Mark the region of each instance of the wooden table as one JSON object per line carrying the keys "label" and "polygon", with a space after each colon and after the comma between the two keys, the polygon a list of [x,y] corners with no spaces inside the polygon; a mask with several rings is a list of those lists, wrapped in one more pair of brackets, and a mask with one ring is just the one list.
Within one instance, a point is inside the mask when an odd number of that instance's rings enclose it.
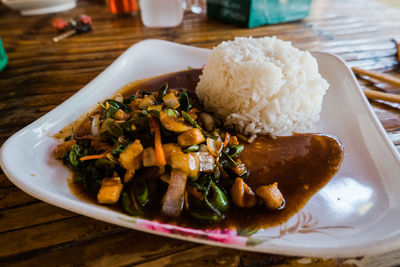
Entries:
{"label": "wooden table", "polygon": [[[182,26],[170,29],[150,29],[143,26],[139,16],[128,18],[116,18],[109,13],[103,1],[80,1],[75,9],[59,14],[66,18],[83,13],[93,16],[93,29],[91,33],[73,37],[58,43],[51,41],[56,32],[51,26],[51,20],[55,15],[24,17],[0,4],[0,34],[9,58],[9,64],[0,75],[0,145],[12,134],[54,108],[76,92],[102,71],[125,50],[134,43],[149,38],[163,39],[190,45],[209,48],[236,36],[274,36],[286,40],[291,40],[296,47],[309,50],[320,50],[337,54],[347,61],[349,66],[357,66],[399,76],[399,63],[396,58],[396,47],[391,38],[400,35],[400,6],[397,0],[376,2],[372,0],[314,0],[311,14],[307,19],[298,22],[248,29],[218,22],[201,15],[186,14]],[[341,266],[362,263],[366,266],[390,266],[400,264],[399,251],[373,257],[367,256],[355,259],[327,259],[299,258],[246,252],[214,247],[176,240],[127,229],[75,214],[42,202],[26,194],[14,186],[1,171],[0,176],[0,266],[53,266],[57,265],[124,266],[131,265],[170,266],[262,266],[273,264],[278,266],[299,265],[321,266],[332,265]],[[387,102],[370,101],[373,108],[391,139],[400,151],[400,105]],[[399,94],[400,89],[368,80],[359,80],[362,86]]]}

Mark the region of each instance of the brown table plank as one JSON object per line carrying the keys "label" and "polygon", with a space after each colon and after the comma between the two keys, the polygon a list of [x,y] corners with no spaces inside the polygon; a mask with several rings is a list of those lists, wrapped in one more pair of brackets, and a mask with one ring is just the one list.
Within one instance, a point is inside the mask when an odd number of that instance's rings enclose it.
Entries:
{"label": "brown table plank", "polygon": [[6,187],[10,187],[14,185],[11,182],[4,173],[0,170],[0,188]]}
{"label": "brown table plank", "polygon": [[265,254],[241,251],[216,247],[204,246],[200,246],[154,260],[150,262],[145,262],[142,264],[134,265],[139,267],[160,266],[187,266],[230,266],[234,267],[239,266],[274,266],[278,267],[295,266],[333,266],[337,267],[342,266],[355,266],[350,263],[346,263],[341,260],[333,259],[329,260],[325,260],[317,258],[310,258],[290,257],[277,255]]}
{"label": "brown table plank", "polygon": [[13,187],[0,188],[0,210],[13,207],[31,203],[38,202],[38,200],[31,196],[25,193],[19,189],[13,186]]}
{"label": "brown table plank", "polygon": [[25,230],[0,233],[0,261],[9,258],[15,258],[28,253],[35,253],[41,250],[45,250],[59,246],[68,246],[95,238],[107,236],[129,231],[128,229],[123,228],[82,216],[67,218],[35,226]]}
{"label": "brown table plank", "polygon": [[35,203],[26,204],[23,206],[11,209],[0,211],[0,233],[8,232],[37,225],[59,220],[67,218],[75,217],[79,216],[79,215],[57,207],[48,204],[43,202],[33,202]]}
{"label": "brown table plank", "polygon": [[131,266],[145,262],[148,262],[184,251],[191,248],[199,246],[198,244],[171,239],[159,236],[154,236],[135,231],[129,231],[87,241],[72,246],[55,248],[42,252],[33,253],[13,258],[3,262],[9,266],[57,266],[59,265],[70,266]]}

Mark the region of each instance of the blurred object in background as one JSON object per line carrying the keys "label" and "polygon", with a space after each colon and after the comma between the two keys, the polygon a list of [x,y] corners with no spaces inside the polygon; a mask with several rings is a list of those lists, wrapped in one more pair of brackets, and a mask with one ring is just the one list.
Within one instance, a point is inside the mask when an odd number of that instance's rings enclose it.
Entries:
{"label": "blurred object in background", "polygon": [[106,0],[108,7],[111,13],[115,15],[132,15],[136,14],[137,9],[137,5],[136,0]]}
{"label": "blurred object in background", "polygon": [[267,24],[273,24],[298,20],[305,18],[309,15],[311,4],[311,0],[207,0],[207,15],[221,21],[232,23],[251,28]]}
{"label": "blurred object in background", "polygon": [[3,45],[2,42],[1,37],[0,40],[0,71],[2,71],[5,67],[7,65],[8,59]]}
{"label": "blurred object in background", "polygon": [[182,0],[140,0],[141,16],[143,24],[147,27],[175,27],[180,25],[182,21],[184,12]]}
{"label": "blurred object in background", "polygon": [[72,23],[67,22],[65,19],[58,17],[52,19],[51,23],[54,29],[55,29],[60,32],[66,30]]}
{"label": "blurred object in background", "polygon": [[64,19],[60,18],[56,18],[52,20],[52,24],[54,28],[63,33],[53,38],[53,42],[58,42],[64,39],[77,34],[86,33],[92,30],[92,21],[91,17],[85,14],[80,14],[82,15],[77,16],[69,21],[69,23],[67,23]]}
{"label": "blurred object in background", "polygon": [[196,14],[205,14],[206,12],[206,0],[186,0],[184,4],[185,4],[185,10],[189,11]]}
{"label": "blurred object in background", "polygon": [[71,9],[76,6],[76,0],[28,0],[30,1],[24,0],[2,0],[2,3],[10,8],[15,9],[20,11],[22,15],[37,15],[51,13],[59,12]]}
{"label": "blurred object in background", "polygon": [[395,43],[397,51],[397,59],[399,63],[400,61],[400,37],[396,37],[394,38],[393,39],[393,40]]}

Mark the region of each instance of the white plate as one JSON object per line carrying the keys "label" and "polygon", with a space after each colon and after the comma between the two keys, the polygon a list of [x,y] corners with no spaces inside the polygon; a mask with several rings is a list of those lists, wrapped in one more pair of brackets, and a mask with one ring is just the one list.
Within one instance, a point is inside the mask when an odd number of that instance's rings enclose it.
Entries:
{"label": "white plate", "polygon": [[205,61],[210,50],[176,44],[159,40],[146,40],[132,46],[102,73],[68,100],[47,114],[9,138],[2,147],[0,157],[3,170],[13,183],[29,194],[54,205],[91,217],[111,223],[143,231],[191,241],[254,251],[293,255],[336,257],[354,256],[380,253],[400,248],[400,158],[362,93],[353,75],[343,61],[331,54],[316,52],[312,54],[318,59],[321,74],[331,85],[324,100],[321,121],[312,131],[337,135],[344,145],[344,159],[339,171],[328,184],[315,195],[302,210],[283,225],[259,231],[250,237],[238,236],[235,231],[206,231],[179,227],[131,217],[108,209],[101,206],[84,202],[76,198],[69,190],[67,180],[70,174],[61,163],[50,156],[58,141],[51,136],[90,110],[126,83],[139,79],[186,69],[189,67],[200,68]]}

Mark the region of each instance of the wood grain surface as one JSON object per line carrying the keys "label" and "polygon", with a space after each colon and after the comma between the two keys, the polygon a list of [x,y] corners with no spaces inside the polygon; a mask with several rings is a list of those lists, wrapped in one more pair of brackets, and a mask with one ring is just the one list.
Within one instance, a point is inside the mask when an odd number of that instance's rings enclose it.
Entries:
{"label": "wood grain surface", "polygon": [[[11,135],[51,110],[76,92],[102,71],[125,50],[136,42],[150,38],[162,39],[195,46],[210,48],[225,40],[232,39],[236,36],[272,36],[291,41],[295,47],[307,50],[321,50],[339,55],[349,65],[400,77],[396,46],[392,39],[400,36],[400,5],[398,1],[388,0],[314,0],[309,18],[299,21],[250,29],[222,23],[201,15],[186,13],[182,25],[169,29],[144,28],[139,15],[124,18],[112,16],[103,1],[93,1],[79,1],[77,7],[64,13],[24,17],[0,4],[0,35],[9,58],[8,66],[0,74],[0,145]],[[354,266],[395,266],[400,264],[400,250],[372,257],[367,255],[354,259],[324,259],[291,257],[256,253],[219,248],[152,235],[120,227],[75,214],[42,202],[26,194],[17,188],[0,171],[0,266],[163,266]],[[50,22],[56,15],[67,19],[82,13],[90,15],[93,20],[93,31],[55,43],[51,40],[56,34]],[[396,148],[400,152],[400,104],[371,100],[371,105]],[[400,95],[400,88],[359,76],[360,85],[364,88]]]}

